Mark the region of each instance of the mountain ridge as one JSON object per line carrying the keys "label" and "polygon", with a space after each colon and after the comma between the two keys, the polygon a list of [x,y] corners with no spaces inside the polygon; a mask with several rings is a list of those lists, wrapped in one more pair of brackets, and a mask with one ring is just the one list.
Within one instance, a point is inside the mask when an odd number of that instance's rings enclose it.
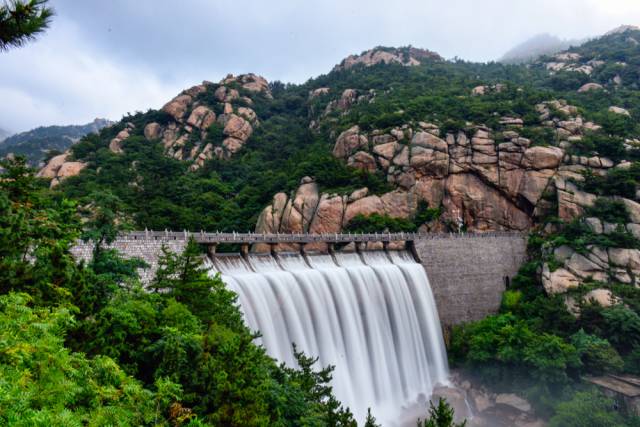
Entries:
{"label": "mountain ridge", "polygon": [[29,163],[35,166],[39,164],[45,158],[47,152],[51,150],[62,152],[66,150],[73,144],[89,133],[96,133],[105,127],[110,126],[115,123],[106,119],[96,118],[92,122],[82,125],[64,125],[42,126],[23,132],[12,135],[0,141],[0,157],[4,157],[11,153],[15,155],[23,155],[27,157]]}
{"label": "mountain ridge", "polygon": [[[158,154],[180,162],[189,182],[215,175],[222,190],[218,202],[241,214],[242,220],[230,220],[226,226],[202,211],[203,221],[188,219],[180,228],[227,229],[233,224],[241,231],[269,223],[300,232],[312,226],[315,210],[304,212],[297,205],[322,207],[315,200],[334,199],[335,214],[343,217],[331,227],[342,230],[355,215],[376,213],[406,219],[418,215],[422,201],[432,209],[442,209],[440,219],[427,227],[434,230],[448,230],[462,218],[469,230],[526,229],[543,216],[542,195],[561,165],[571,161],[571,153],[578,153],[601,170],[611,168],[610,152],[620,157],[619,149],[595,150],[580,142],[613,127],[612,123],[624,120],[625,135],[632,136],[634,127],[626,122],[639,113],[622,92],[614,99],[607,99],[610,90],[634,87],[633,68],[617,65],[611,56],[603,56],[612,45],[629,49],[630,64],[635,62],[636,46],[627,40],[637,34],[632,29],[599,38],[551,57],[543,57],[528,67],[446,61],[432,51],[409,48],[376,48],[343,59],[331,72],[299,85],[286,85],[252,74],[229,76],[218,83],[204,82],[183,91],[159,110],[132,115],[94,138],[86,139],[42,173],[57,183],[68,177],[68,171],[98,171],[100,163],[125,162],[149,143],[159,150]],[[465,187],[503,207],[506,217],[475,204]],[[294,216],[284,221],[282,216],[266,220],[264,210],[279,211],[280,207]],[[137,171],[123,170],[129,181],[120,183],[121,189],[142,178]],[[415,52],[404,61],[386,59],[390,49],[393,55]],[[231,200],[234,194],[251,194],[250,201]],[[581,93],[603,99],[594,104]],[[140,226],[155,228],[160,224],[139,222]],[[425,63],[410,60],[421,53]],[[441,197],[459,192],[457,200]],[[618,68],[619,75],[611,73],[610,64]],[[181,200],[174,209],[187,209]],[[252,176],[261,183],[249,185]],[[582,167],[579,159],[570,167]],[[163,197],[174,198],[168,189]],[[332,195],[339,191],[341,203]],[[138,191],[149,191],[138,183]],[[251,163],[261,157],[262,165]],[[307,195],[289,196],[301,191]],[[89,180],[103,180],[97,175]]]}

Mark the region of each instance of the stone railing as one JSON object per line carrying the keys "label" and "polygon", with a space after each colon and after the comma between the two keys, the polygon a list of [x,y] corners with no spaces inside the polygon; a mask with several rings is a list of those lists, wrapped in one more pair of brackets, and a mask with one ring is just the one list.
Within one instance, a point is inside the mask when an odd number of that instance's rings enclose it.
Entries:
{"label": "stone railing", "polygon": [[350,243],[414,241],[428,239],[479,238],[514,236],[523,235],[521,232],[505,231],[478,233],[410,233],[406,232],[392,233],[371,233],[367,234],[353,233],[331,233],[317,234],[299,233],[289,234],[281,233],[271,234],[249,233],[196,232],[150,231],[146,230],[131,232],[121,236],[119,240],[185,241],[192,237],[200,244],[234,243],[239,244],[268,243],[274,244],[279,243],[315,243],[319,242],[330,243]]}

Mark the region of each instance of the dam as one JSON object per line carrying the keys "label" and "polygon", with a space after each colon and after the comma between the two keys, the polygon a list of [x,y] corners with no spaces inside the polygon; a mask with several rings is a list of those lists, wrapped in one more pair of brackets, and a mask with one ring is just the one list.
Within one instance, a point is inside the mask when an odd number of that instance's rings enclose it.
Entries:
{"label": "dam", "polygon": [[[260,333],[259,341],[273,358],[295,368],[294,347],[319,361],[318,367],[331,365],[335,367],[332,384],[336,397],[353,412],[358,420],[364,420],[369,407],[383,425],[394,425],[404,409],[428,398],[435,386],[448,384],[448,367],[443,332],[454,324],[479,319],[497,311],[505,287],[525,259],[526,237],[516,233],[455,234],[436,235],[408,233],[305,235],[269,235],[226,233],[175,233],[146,231],[123,236],[111,245],[127,256],[137,256],[148,262],[152,270],[163,245],[175,252],[181,251],[190,237],[206,248],[205,264],[211,276],[220,274],[227,286],[237,294],[240,307],[249,328]],[[79,258],[91,253],[90,248],[80,245],[74,251]],[[218,249],[230,243],[236,251],[224,253]]]}

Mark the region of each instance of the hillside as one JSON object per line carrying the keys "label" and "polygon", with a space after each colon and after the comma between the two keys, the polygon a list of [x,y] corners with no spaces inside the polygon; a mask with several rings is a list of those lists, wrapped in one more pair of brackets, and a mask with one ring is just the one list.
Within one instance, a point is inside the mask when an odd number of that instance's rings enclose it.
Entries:
{"label": "hillside", "polygon": [[[20,166],[10,170],[12,179],[0,180],[17,202],[0,204],[6,210],[22,206],[20,213],[31,220],[21,228],[28,253],[32,223],[37,226],[60,203],[56,221],[41,233],[43,259],[51,264],[29,266],[23,253],[13,255],[25,272],[25,287],[32,290],[31,267],[59,274],[36,283],[38,292],[47,298],[63,269],[73,286],[53,294],[57,298],[77,297],[84,305],[80,332],[75,331],[79,351],[89,354],[107,343],[113,357],[150,386],[165,373],[187,388],[186,407],[204,415],[224,411],[199,380],[227,365],[208,365],[210,351],[197,346],[249,342],[253,339],[241,324],[232,296],[224,296],[220,279],[205,280],[195,265],[199,248],[191,248],[184,257],[168,256],[153,294],[122,287],[121,299],[110,300],[107,313],[101,311],[103,286],[87,287],[75,264],[60,262],[56,236],[61,233],[67,246],[79,236],[79,224],[57,225],[74,216],[77,201],[89,226],[100,239],[128,220],[137,228],[305,233],[410,231],[451,232],[514,230],[529,234],[528,260],[516,277],[505,277],[506,290],[498,313],[446,332],[449,361],[482,386],[468,389],[473,407],[489,407],[488,401],[514,408],[510,425],[530,425],[530,415],[550,420],[549,426],[584,425],[585,418],[602,420],[599,425],[637,425],[638,418],[611,410],[615,405],[586,384],[585,379],[603,375],[640,375],[640,77],[640,29],[623,27],[575,47],[536,59],[528,65],[447,61],[429,50],[379,47],[343,59],[330,72],[299,85],[270,82],[256,74],[229,75],[217,83],[206,81],[182,91],[158,110],[137,113],[82,139],[48,161],[33,184]],[[257,363],[263,376],[247,375],[256,392],[296,399],[295,371],[279,371],[249,345],[250,367]],[[188,304],[203,325],[211,321],[211,307],[229,329],[200,342],[181,330],[200,336],[202,327],[168,326],[153,320],[161,309],[171,319],[185,318],[172,304]],[[95,250],[92,267],[101,274],[89,279],[101,284],[120,274],[119,283],[126,283],[135,267],[117,264],[115,255]],[[149,333],[138,330],[148,324],[156,325],[153,334],[163,339],[160,348],[141,344],[134,349],[112,332],[114,323],[131,341],[145,341]],[[38,183],[51,188],[40,211],[31,214]],[[298,425],[304,411],[289,413],[271,401],[273,413]],[[161,364],[145,370],[149,355],[168,354]],[[269,399],[245,394],[240,407]],[[307,403],[319,413],[329,410],[314,400]],[[470,276],[469,293],[479,292]],[[169,352],[175,342],[181,356]],[[283,392],[281,387],[294,387],[294,394]],[[22,307],[24,300],[3,303]],[[197,360],[195,375],[191,372],[191,360]],[[235,346],[234,356],[246,354]]]}
{"label": "hillside", "polygon": [[[553,58],[544,58],[531,67],[444,61],[435,54],[421,56],[421,62],[371,61],[372,50],[349,58],[350,68],[339,67],[302,85],[270,84],[254,75],[230,77],[216,84],[207,82],[184,91],[162,109],[125,117],[120,123],[74,146],[68,157],[60,157],[42,175],[57,179],[57,171],[67,159],[86,166],[85,172],[62,187],[68,196],[85,197],[90,188],[109,188],[122,199],[139,227],[247,231],[258,227],[258,231],[305,231],[311,229],[314,211],[336,207],[332,225],[316,224],[317,229],[333,231],[347,227],[352,216],[375,213],[411,220],[427,205],[441,214],[424,227],[434,230],[479,230],[512,229],[525,230],[552,213],[556,177],[585,167],[601,174],[624,158],[633,159],[637,150],[623,140],[636,137],[634,93],[637,67],[621,65],[612,58],[623,54],[633,66],[639,48],[625,44],[637,33],[633,31],[600,38]],[[280,214],[305,177],[306,217],[296,209],[291,222]],[[415,48],[404,48],[396,57],[415,58]],[[599,51],[608,45],[620,52]]]}
{"label": "hillside", "polygon": [[3,139],[0,130],[0,157],[4,157],[10,153],[17,155],[22,155],[26,157],[31,165],[38,166],[46,157],[47,152],[51,151],[62,152],[66,150],[73,144],[89,133],[96,133],[105,127],[113,124],[109,120],[97,118],[90,123],[83,125],[53,126],[43,126],[29,131],[16,134]]}

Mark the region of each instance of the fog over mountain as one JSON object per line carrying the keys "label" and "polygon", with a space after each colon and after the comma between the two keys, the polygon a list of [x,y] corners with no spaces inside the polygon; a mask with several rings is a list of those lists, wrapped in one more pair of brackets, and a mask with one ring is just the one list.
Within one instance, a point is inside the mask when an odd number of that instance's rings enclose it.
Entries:
{"label": "fog over mountain", "polygon": [[577,39],[568,40],[562,39],[557,36],[546,33],[542,33],[532,37],[521,43],[515,46],[505,53],[499,60],[499,62],[508,63],[522,63],[530,61],[542,55],[551,55],[567,49],[572,46],[577,46],[585,42],[586,39],[579,40]]}
{"label": "fog over mountain", "polygon": [[5,129],[1,128],[0,129],[0,142],[4,141],[7,138],[12,134],[11,132]]}

